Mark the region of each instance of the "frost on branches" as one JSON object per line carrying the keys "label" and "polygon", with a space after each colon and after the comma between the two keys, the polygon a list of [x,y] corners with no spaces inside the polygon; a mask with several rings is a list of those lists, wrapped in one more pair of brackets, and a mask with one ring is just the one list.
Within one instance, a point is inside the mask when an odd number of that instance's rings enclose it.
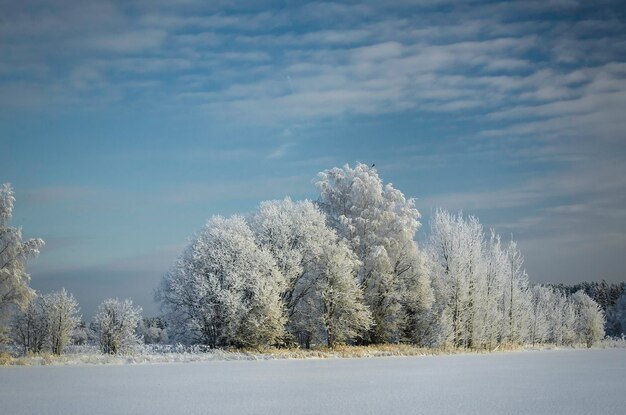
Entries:
{"label": "frost on branches", "polygon": [[111,354],[123,354],[132,352],[134,346],[141,342],[136,333],[138,325],[141,320],[141,308],[133,306],[132,301],[128,299],[123,301],[116,299],[106,299],[98,308],[94,321],[95,328],[97,339],[101,352]]}
{"label": "frost on branches", "polygon": [[25,270],[26,261],[36,255],[43,242],[39,239],[22,241],[20,229],[8,227],[14,203],[13,192],[7,184],[0,188],[0,323],[11,322],[10,338],[25,354],[46,351],[61,355],[68,342],[85,343],[90,336],[104,354],[130,353],[138,343],[175,342],[216,347],[327,346],[342,344],[409,343],[427,347],[449,347],[493,350],[502,345],[544,344],[569,345],[583,344],[589,347],[605,336],[605,309],[610,333],[626,332],[626,296],[600,284],[591,294],[599,303],[581,290],[529,284],[521,252],[514,240],[505,242],[493,229],[486,232],[476,217],[436,210],[430,221],[430,232],[423,247],[414,242],[421,225],[415,202],[390,184],[384,184],[375,168],[360,164],[326,170],[317,175],[318,201],[293,201],[288,198],[263,202],[249,216],[212,217],[193,238],[161,282],[155,295],[165,315],[142,322],[141,309],[128,300],[106,299],[100,306],[88,333],[84,323],[79,327],[78,303],[66,290],[38,296],[28,287],[29,277]]}
{"label": "frost on branches", "polygon": [[170,322],[171,332],[177,340],[187,343],[198,343],[213,346],[256,346],[275,343],[284,335],[285,311],[280,296],[286,285],[286,281],[269,251],[257,245],[252,231],[243,217],[235,216],[228,218],[218,216],[210,219],[206,226],[197,234],[173,268],[163,280],[157,295]]}
{"label": "frost on branches", "polygon": [[523,258],[514,240],[502,247],[501,238],[492,230],[486,239],[482,226],[475,217],[464,218],[461,214],[454,215],[439,209],[431,220],[431,231],[428,248],[436,296],[434,311],[435,343],[452,345],[458,347],[493,348],[499,344],[533,344],[548,343],[560,345],[585,344],[589,347],[604,336],[602,327],[604,319],[602,312],[593,300],[581,292],[569,296],[553,288],[541,286],[530,287],[527,275],[523,267]]}
{"label": "frost on branches", "polygon": [[15,200],[11,186],[3,183],[0,187],[0,340],[2,340],[5,326],[9,317],[17,310],[25,308],[34,294],[33,290],[28,285],[30,277],[25,271],[26,261],[38,255],[40,249],[44,244],[43,240],[37,239],[22,240],[21,228],[9,227],[8,223],[12,215]]}
{"label": "frost on branches", "polygon": [[363,294],[355,277],[360,263],[345,241],[339,239],[336,233],[326,225],[326,216],[310,201],[293,202],[288,199],[263,202],[250,220],[258,245],[267,249],[275,260],[284,282],[280,297],[287,313],[287,342],[295,340],[302,346],[308,347],[313,343],[324,343],[330,346],[359,336],[371,326],[371,314],[363,304]]}
{"label": "frost on branches", "polygon": [[343,168],[335,168],[319,173],[316,184],[320,192],[320,205],[328,217],[329,224],[347,241],[361,262],[358,273],[358,279],[364,290],[365,302],[372,314],[374,323],[366,336],[368,341],[375,343],[400,341],[406,338],[418,340],[416,334],[423,330],[421,315],[430,309],[433,299],[428,275],[424,271],[422,262],[414,238],[420,226],[420,215],[415,206],[413,199],[408,199],[390,184],[383,185],[375,169],[360,163],[353,168],[346,164]]}
{"label": "frost on branches", "polygon": [[579,294],[573,296],[542,286],[530,287],[523,265],[523,258],[514,240],[504,243],[492,229],[486,233],[477,218],[438,210],[431,220],[431,232],[423,250],[415,242],[420,216],[412,199],[408,199],[390,184],[383,184],[375,169],[362,164],[321,171],[316,182],[320,194],[318,202],[285,200],[264,201],[250,216],[213,217],[193,239],[162,282],[156,296],[166,315],[169,335],[176,341],[213,347],[259,347],[273,345],[301,346],[370,343],[406,342],[424,346],[493,349],[501,344],[576,343],[591,344],[602,337],[603,315],[592,300]]}
{"label": "frost on branches", "polygon": [[74,297],[63,288],[61,291],[44,296],[43,301],[48,322],[51,349],[53,354],[60,355],[66,345],[70,342],[72,334],[80,321],[78,304]]}
{"label": "frost on branches", "polygon": [[18,311],[11,326],[11,336],[13,343],[21,348],[25,354],[28,352],[37,353],[48,350],[57,355],[61,355],[65,347],[70,343],[73,333],[80,321],[78,304],[72,295],[63,290],[45,295],[38,295],[32,300],[24,311]]}

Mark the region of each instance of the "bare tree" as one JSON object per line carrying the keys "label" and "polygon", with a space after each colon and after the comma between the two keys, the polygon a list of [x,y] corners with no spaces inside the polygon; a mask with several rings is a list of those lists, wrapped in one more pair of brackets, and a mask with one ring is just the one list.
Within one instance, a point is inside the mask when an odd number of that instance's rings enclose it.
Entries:
{"label": "bare tree", "polygon": [[31,353],[39,353],[46,347],[49,336],[49,320],[46,313],[45,301],[44,297],[36,296],[28,305],[25,310],[17,313],[11,326],[11,338],[14,344],[22,348],[24,354]]}

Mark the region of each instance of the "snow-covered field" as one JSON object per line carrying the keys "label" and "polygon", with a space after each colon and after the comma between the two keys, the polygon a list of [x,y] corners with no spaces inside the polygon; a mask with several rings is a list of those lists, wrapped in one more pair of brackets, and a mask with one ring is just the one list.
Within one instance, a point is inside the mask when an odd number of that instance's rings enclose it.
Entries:
{"label": "snow-covered field", "polygon": [[230,414],[443,414],[623,414],[626,407],[626,349],[531,351],[499,354],[349,359],[232,361],[133,365],[102,365],[15,367],[0,367],[0,413],[13,415],[28,414]]}

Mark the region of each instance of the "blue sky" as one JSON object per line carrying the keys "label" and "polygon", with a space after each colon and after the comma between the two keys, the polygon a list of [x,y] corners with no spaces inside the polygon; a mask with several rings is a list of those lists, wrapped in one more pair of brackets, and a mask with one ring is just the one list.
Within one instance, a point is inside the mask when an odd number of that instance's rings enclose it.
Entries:
{"label": "blue sky", "polygon": [[619,1],[569,1],[457,2],[442,0],[356,3],[153,1],[0,1],[0,181],[13,183],[17,199],[13,224],[22,225],[27,236],[41,236],[48,243],[38,259],[31,263],[32,285],[43,292],[65,287],[76,294],[87,318],[105,297],[131,297],[150,314],[156,314],[152,291],[193,232],[213,214],[249,213],[261,200],[284,197],[315,198],[314,176],[320,170],[357,161],[375,163],[382,178],[417,200],[424,226],[418,238],[423,240],[431,211],[437,206],[476,214],[486,226],[519,240],[532,282],[578,282],[584,280],[624,281],[626,237],[626,13]]}

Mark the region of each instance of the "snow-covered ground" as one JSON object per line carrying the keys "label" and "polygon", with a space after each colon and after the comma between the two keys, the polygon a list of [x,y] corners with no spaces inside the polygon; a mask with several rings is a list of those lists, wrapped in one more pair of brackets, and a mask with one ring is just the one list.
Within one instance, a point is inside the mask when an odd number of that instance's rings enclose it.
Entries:
{"label": "snow-covered ground", "polygon": [[555,414],[623,414],[626,407],[626,350],[622,349],[591,350],[530,351],[513,353],[384,358],[301,360],[227,361],[139,365],[0,367],[0,413],[5,414],[175,414],[391,414]]}

